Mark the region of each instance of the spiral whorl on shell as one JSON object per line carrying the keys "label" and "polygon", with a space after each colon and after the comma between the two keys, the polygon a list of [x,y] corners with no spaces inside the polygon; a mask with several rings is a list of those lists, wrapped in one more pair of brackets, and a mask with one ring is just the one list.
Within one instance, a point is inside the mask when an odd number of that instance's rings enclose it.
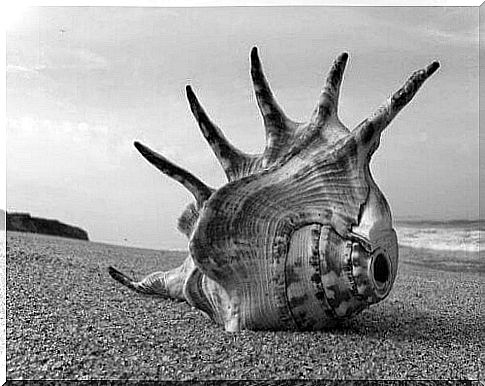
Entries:
{"label": "spiral whorl on shell", "polygon": [[266,131],[266,146],[262,154],[249,155],[234,147],[207,115],[189,85],[186,91],[191,110],[200,128],[224,170],[229,183],[216,190],[207,186],[199,179],[138,142],[134,145],[150,163],[185,186],[195,196],[195,203],[189,205],[179,219],[179,228],[189,239],[189,256],[179,268],[165,272],[156,272],[139,281],[135,281],[110,266],[110,274],[118,281],[136,291],[185,300],[231,332],[243,329],[272,329],[315,330],[334,324],[385,298],[389,293],[397,273],[398,256],[396,235],[393,229],[389,206],[373,179],[369,167],[370,158],[379,145],[380,134],[396,115],[412,98],[423,83],[440,65],[436,62],[417,72],[372,115],[350,132],[340,121],[338,115],[339,92],[348,55],[343,53],[333,63],[315,109],[307,123],[296,122],[287,117],[277,103],[263,72],[256,47],[251,53],[251,72],[256,98]]}

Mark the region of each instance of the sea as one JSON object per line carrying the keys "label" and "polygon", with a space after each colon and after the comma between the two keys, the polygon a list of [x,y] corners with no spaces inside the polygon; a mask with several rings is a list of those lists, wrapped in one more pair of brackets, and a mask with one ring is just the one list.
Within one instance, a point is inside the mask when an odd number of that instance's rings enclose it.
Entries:
{"label": "sea", "polygon": [[485,221],[475,220],[471,220],[430,221],[426,220],[417,221],[394,221],[394,227],[398,236],[398,241],[400,245],[416,248],[422,248],[439,251],[451,251],[471,253],[478,253],[485,250]]}
{"label": "sea", "polygon": [[[394,220],[394,228],[397,233],[399,245],[408,247],[431,250],[437,251],[460,252],[467,254],[476,254],[485,255],[485,221],[475,220],[459,220],[441,221],[419,220]],[[4,230],[0,230],[0,256],[5,254],[6,233]],[[186,248],[169,249],[175,251],[185,251]]]}

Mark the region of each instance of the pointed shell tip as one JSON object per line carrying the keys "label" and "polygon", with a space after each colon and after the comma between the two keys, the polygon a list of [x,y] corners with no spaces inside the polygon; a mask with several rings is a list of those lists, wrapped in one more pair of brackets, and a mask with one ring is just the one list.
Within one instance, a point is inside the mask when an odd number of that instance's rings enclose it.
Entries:
{"label": "pointed shell tip", "polygon": [[147,151],[146,150],[144,145],[138,141],[134,141],[134,146],[139,152],[143,154],[143,153]]}
{"label": "pointed shell tip", "polygon": [[259,62],[258,50],[256,46],[254,46],[251,50],[250,54],[250,58],[253,65]]}
{"label": "pointed shell tip", "polygon": [[194,93],[192,88],[191,85],[187,84],[185,88],[186,94],[188,98],[190,98],[194,96]]}
{"label": "pointed shell tip", "polygon": [[440,63],[438,61],[434,61],[428,66],[427,71],[428,75],[432,75],[440,66]]}

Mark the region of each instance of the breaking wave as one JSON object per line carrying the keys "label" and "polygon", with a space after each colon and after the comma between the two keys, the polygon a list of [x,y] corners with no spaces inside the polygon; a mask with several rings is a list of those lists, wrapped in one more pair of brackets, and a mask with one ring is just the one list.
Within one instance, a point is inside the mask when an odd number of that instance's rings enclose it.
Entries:
{"label": "breaking wave", "polygon": [[484,249],[485,245],[484,237],[485,233],[484,223],[479,221],[468,221],[461,220],[457,221],[440,222],[434,221],[396,222],[395,229],[398,235],[399,244],[416,248],[424,248],[436,250],[461,251],[470,252],[479,252]]}

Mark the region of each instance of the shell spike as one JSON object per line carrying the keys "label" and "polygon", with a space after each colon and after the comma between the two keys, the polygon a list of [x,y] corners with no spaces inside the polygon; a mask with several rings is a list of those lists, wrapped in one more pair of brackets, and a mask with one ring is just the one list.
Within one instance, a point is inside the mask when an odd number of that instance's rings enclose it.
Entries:
{"label": "shell spike", "polygon": [[129,277],[125,274],[119,271],[113,267],[109,265],[108,270],[108,271],[111,277],[123,285],[131,289],[136,291],[136,287],[135,285],[136,281]]}
{"label": "shell spike", "polygon": [[246,155],[233,146],[226,138],[220,128],[211,121],[198,100],[190,85],[186,85],[186,94],[192,112],[200,128],[203,135],[209,144],[228,177],[232,175],[232,173],[238,166],[246,161]]}
{"label": "shell spike", "polygon": [[144,158],[158,169],[168,176],[174,179],[188,189],[192,193],[196,200],[198,205],[201,206],[212,194],[213,190],[196,177],[186,170],[179,167],[161,155],[157,153],[140,143],[135,141],[134,145],[138,151],[142,154]]}
{"label": "shell spike", "polygon": [[157,287],[155,286],[150,287],[141,282],[134,280],[130,277],[111,266],[108,267],[108,272],[112,278],[128,288],[139,293],[146,294],[156,294],[160,295],[159,291],[156,291]]}
{"label": "shell spike", "polygon": [[270,161],[274,159],[279,150],[285,146],[288,142],[289,134],[292,130],[292,121],[288,119],[283,111],[278,104],[271,90],[263,71],[261,62],[259,58],[257,47],[253,47],[250,54],[251,64],[251,75],[256,98],[259,109],[261,113],[266,131],[266,141],[265,158]]}
{"label": "shell spike", "polygon": [[178,287],[182,287],[175,282],[185,281],[185,275],[183,269],[186,264],[170,271],[164,272],[160,271],[150,274],[140,281],[135,280],[111,266],[108,267],[108,272],[110,276],[121,284],[132,290],[142,294],[160,296],[165,298],[182,299],[180,295],[180,290],[177,291]]}
{"label": "shell spike", "polygon": [[354,129],[353,133],[359,143],[364,146],[374,149],[371,145],[378,141],[381,133],[389,124],[392,120],[399,112],[405,106],[410,102],[422,85],[440,66],[439,62],[435,61],[425,68],[414,72],[401,88],[394,93],[389,99],[374,112],[374,114],[362,122]]}
{"label": "shell spike", "polygon": [[343,76],[348,58],[348,55],[345,51],[336,58],[327,76],[325,85],[322,91],[317,105],[313,112],[311,121],[317,125],[321,125],[331,116],[337,116],[338,110],[338,103],[341,85]]}

